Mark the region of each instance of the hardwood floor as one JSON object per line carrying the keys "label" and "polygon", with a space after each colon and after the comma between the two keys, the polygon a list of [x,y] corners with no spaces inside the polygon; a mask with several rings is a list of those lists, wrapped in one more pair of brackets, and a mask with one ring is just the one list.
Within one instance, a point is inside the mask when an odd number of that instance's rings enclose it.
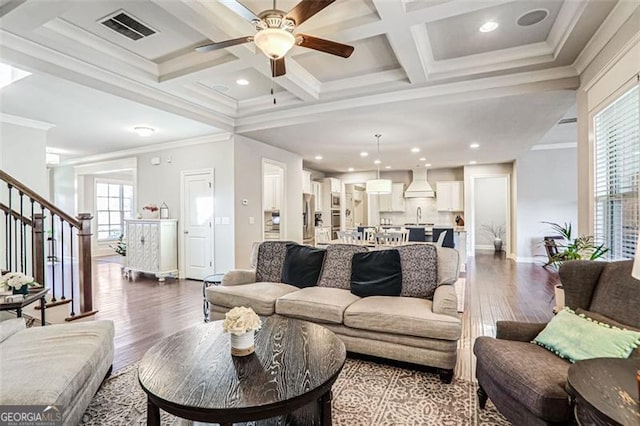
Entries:
{"label": "hardwood floor", "polygon": [[[114,372],[140,359],[147,349],[164,337],[203,321],[202,306],[202,285],[200,281],[186,280],[168,280],[162,285],[153,278],[139,276],[134,280],[123,278],[119,264],[96,261],[94,265],[94,280],[95,304],[100,310],[95,319],[112,319],[116,326]],[[482,253],[468,260],[466,278],[466,307],[462,317],[463,324],[462,337],[459,343],[459,356],[456,372],[457,377],[472,380],[475,374],[472,350],[474,338],[483,335],[495,335],[495,324],[497,320],[512,320],[542,322],[551,319],[553,304],[553,286],[558,281],[557,274],[546,270],[536,264],[518,264],[492,253]]]}

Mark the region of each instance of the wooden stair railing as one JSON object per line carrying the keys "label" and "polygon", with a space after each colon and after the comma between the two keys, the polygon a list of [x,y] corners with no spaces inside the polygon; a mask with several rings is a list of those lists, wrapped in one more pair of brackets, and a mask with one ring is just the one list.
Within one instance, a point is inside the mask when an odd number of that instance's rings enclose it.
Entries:
{"label": "wooden stair railing", "polygon": [[[0,169],[0,180],[6,184],[7,192],[0,191],[0,216],[4,214],[4,220],[0,227],[0,234],[4,240],[0,250],[4,259],[0,259],[0,270],[17,271],[32,275],[37,282],[50,289],[51,301],[45,306],[49,307],[61,304],[70,304],[70,311],[67,321],[85,317],[96,313],[93,307],[91,248],[91,213],[82,213],[75,218],[66,213],[49,201],[4,171]],[[77,240],[77,255],[74,251],[74,240]],[[77,274],[74,264],[77,258]]]}

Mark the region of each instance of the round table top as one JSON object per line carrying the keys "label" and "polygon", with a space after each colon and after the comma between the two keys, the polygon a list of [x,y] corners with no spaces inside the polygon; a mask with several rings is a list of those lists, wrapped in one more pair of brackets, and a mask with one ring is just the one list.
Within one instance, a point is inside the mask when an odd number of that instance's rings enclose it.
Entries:
{"label": "round table top", "polygon": [[602,414],[606,416],[611,420],[624,425],[640,425],[640,416],[639,389],[635,373],[640,369],[640,359],[597,358],[577,362],[570,366],[568,373],[568,386],[582,399]]}
{"label": "round table top", "polygon": [[255,354],[243,357],[235,357],[230,354],[230,336],[222,331],[222,321],[201,324],[169,336],[151,348],[144,356],[139,365],[139,382],[152,401],[165,410],[184,418],[203,421],[209,419],[227,422],[256,420],[283,414],[316,400],[329,390],[343,367],[346,357],[345,346],[333,332],[314,323],[276,316],[262,318],[262,327],[255,335]]}

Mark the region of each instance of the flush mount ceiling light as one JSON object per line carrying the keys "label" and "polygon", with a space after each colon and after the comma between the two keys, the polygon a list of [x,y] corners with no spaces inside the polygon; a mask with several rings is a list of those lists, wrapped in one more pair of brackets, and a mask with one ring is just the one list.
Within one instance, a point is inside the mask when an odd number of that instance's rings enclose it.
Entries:
{"label": "flush mount ceiling light", "polygon": [[425,157],[421,157],[420,159],[419,157],[419,161],[426,161],[426,158]]}
{"label": "flush mount ceiling light", "polygon": [[369,155],[368,152],[364,152],[364,151],[360,153],[360,156],[363,157],[367,157]]}
{"label": "flush mount ceiling light", "polygon": [[240,85],[241,86],[246,86],[250,84],[250,82],[248,80],[244,79],[241,78],[241,79],[236,80],[236,84]]}
{"label": "flush mount ceiling light", "polygon": [[391,169],[391,166],[385,166],[385,169]]}
{"label": "flush mount ceiling light", "polygon": [[349,172],[353,172],[355,169],[353,167],[349,167],[348,170]]}
{"label": "flush mount ceiling light", "polygon": [[471,165],[475,165],[477,162],[473,160],[468,163]]}
{"label": "flush mount ceiling light", "polygon": [[316,155],[314,158],[316,159],[314,160],[321,160],[324,158],[320,155]]}
{"label": "flush mount ceiling light", "polygon": [[420,149],[416,147],[412,148],[411,147],[411,151],[412,153],[416,153],[420,152]]}
{"label": "flush mount ceiling light", "polygon": [[485,33],[493,31],[497,29],[499,25],[499,24],[493,21],[489,21],[485,23],[479,28],[479,32]]}
{"label": "flush mount ceiling light", "polygon": [[143,126],[137,126],[133,128],[133,130],[138,136],[142,137],[146,137],[150,136],[154,134],[156,130],[154,128]]}
{"label": "flush mount ceiling light", "polygon": [[27,76],[31,75],[31,73],[19,69],[7,64],[0,63],[0,89],[13,83]]}
{"label": "flush mount ceiling light", "polygon": [[427,163],[426,165],[425,163],[425,167],[431,167],[431,163]]}
{"label": "flush mount ceiling light", "polygon": [[477,143],[471,143],[469,146],[470,148],[475,149],[479,148],[480,145]]}
{"label": "flush mount ceiling light", "polygon": [[375,161],[374,159],[374,164],[378,165],[381,164],[381,160],[380,159],[376,159]]}
{"label": "flush mount ceiling light", "polygon": [[[388,179],[380,179],[380,173],[379,160],[376,160],[378,165],[377,170],[377,179],[368,180],[366,183],[366,192],[373,195],[390,194],[392,191],[392,181]],[[376,134],[375,136],[377,140],[377,155],[380,159],[380,134]]]}

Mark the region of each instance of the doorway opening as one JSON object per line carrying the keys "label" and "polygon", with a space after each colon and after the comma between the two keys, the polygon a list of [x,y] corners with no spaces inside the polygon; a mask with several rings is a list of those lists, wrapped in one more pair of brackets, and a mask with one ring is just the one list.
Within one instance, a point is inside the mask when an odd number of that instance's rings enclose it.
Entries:
{"label": "doorway opening", "polygon": [[470,229],[470,245],[472,256],[478,251],[506,252],[507,256],[511,253],[511,236],[510,187],[508,174],[494,175],[472,176],[472,194],[473,194]]}
{"label": "doorway opening", "polygon": [[286,170],[286,165],[279,162],[267,159],[262,159],[262,213],[263,235],[264,240],[285,240],[286,216],[286,196],[285,192]]}

